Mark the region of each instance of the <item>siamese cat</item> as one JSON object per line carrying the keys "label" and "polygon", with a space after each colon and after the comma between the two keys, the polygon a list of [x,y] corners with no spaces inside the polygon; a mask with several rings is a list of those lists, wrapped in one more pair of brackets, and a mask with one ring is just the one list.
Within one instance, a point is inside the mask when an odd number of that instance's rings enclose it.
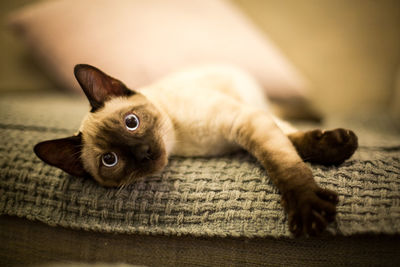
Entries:
{"label": "siamese cat", "polygon": [[48,164],[55,166],[74,176],[92,176],[100,185],[114,187],[123,186],[133,182],[138,178],[162,171],[167,164],[169,155],[186,156],[216,156],[230,153],[239,149],[245,149],[261,163],[282,195],[282,205],[288,214],[290,231],[296,235],[316,235],[322,232],[329,222],[334,221],[338,199],[336,192],[322,188],[315,182],[311,170],[303,161],[327,165],[338,165],[350,157],[358,146],[357,137],[352,131],[343,129],[302,131],[298,131],[288,123],[279,119],[272,114],[261,86],[247,73],[230,66],[210,66],[191,69],[170,75],[160,81],[138,90],[130,90],[120,81],[89,65],[81,64],[75,66],[74,74],[87,97],[92,109],[84,119],[77,134],[69,137],[41,142],[35,146],[34,150],[38,157]]}

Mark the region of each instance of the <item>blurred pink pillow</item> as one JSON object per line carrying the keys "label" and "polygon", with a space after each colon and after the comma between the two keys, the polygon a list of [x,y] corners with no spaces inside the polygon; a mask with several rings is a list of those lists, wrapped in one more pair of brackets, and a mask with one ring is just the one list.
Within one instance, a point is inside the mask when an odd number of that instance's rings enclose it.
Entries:
{"label": "blurred pink pillow", "polygon": [[208,63],[232,63],[252,72],[268,92],[271,98],[280,99],[290,97],[301,98],[305,96],[305,81],[275,46],[261,33],[252,24],[241,12],[228,2],[221,0],[95,0],[58,0],[41,2],[21,9],[10,15],[9,24],[27,44],[43,66],[66,87],[81,91],[73,76],[73,68],[76,63],[87,63],[96,66],[113,76],[121,80],[131,88],[136,88],[147,84],[168,73],[189,65]]}

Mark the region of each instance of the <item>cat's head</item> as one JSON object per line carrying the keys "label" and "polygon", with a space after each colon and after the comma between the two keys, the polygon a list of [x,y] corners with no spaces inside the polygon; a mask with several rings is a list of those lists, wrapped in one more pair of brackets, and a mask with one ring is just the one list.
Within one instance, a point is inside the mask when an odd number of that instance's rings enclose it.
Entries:
{"label": "cat's head", "polygon": [[65,138],[41,142],[35,146],[34,150],[37,156],[48,164],[58,167],[70,174],[76,176],[91,176],[103,186],[120,186],[132,182],[137,178],[149,175],[163,169],[167,163],[167,148],[166,142],[167,130],[166,118],[146,97],[139,93],[128,89],[122,82],[109,76],[98,69],[89,65],[76,65],[74,70],[75,76],[81,86],[89,101],[92,109],[83,121],[78,134]]}

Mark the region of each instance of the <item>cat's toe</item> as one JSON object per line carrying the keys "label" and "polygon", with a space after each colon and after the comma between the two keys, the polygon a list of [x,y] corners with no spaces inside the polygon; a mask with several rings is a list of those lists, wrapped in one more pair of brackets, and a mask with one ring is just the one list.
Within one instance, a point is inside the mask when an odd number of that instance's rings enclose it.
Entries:
{"label": "cat's toe", "polygon": [[350,146],[352,147],[357,146],[358,142],[357,137],[353,131],[347,129],[339,128],[337,129],[332,130],[328,131],[325,131],[324,134],[323,138],[327,145],[332,146],[330,147]]}
{"label": "cat's toe", "polygon": [[339,164],[343,163],[346,159],[350,158],[358,147],[358,139],[354,132],[350,130],[342,129],[335,129],[337,130],[332,130],[337,134],[335,135],[339,136],[337,140],[338,143],[331,145],[336,147],[336,154],[337,160],[333,163],[335,164]]}
{"label": "cat's toe", "polygon": [[315,236],[320,234],[324,231],[328,224],[334,221],[336,213],[336,205],[321,199],[316,198],[308,207],[304,207],[303,212],[303,228],[304,233],[310,236]]}
{"label": "cat's toe", "polygon": [[330,203],[335,205],[338,204],[338,196],[336,192],[326,189],[320,188],[316,193],[318,197],[322,199],[323,200],[330,202]]}
{"label": "cat's toe", "polygon": [[288,219],[289,219],[288,223],[289,225],[289,229],[292,234],[297,237],[301,236],[303,232],[303,227],[301,218],[300,214],[294,212],[290,214],[289,213]]}
{"label": "cat's toe", "polygon": [[310,216],[310,222],[308,223],[308,227],[306,231],[307,231],[308,235],[312,236],[316,236],[321,234],[324,231],[328,224],[328,222],[321,214],[314,210],[312,210]]}
{"label": "cat's toe", "polygon": [[341,128],[337,128],[339,129],[336,129],[324,132],[324,138],[330,145],[334,146],[341,145],[347,142],[349,142],[348,141],[350,137],[349,131]]}
{"label": "cat's toe", "polygon": [[324,137],[324,133],[323,131],[319,129],[314,129],[316,130],[313,130],[308,133],[312,139],[316,141],[322,139],[323,135]]}
{"label": "cat's toe", "polygon": [[357,135],[353,132],[354,131],[348,130],[349,141],[348,142],[349,148],[353,150],[353,153],[358,147],[358,139]]}

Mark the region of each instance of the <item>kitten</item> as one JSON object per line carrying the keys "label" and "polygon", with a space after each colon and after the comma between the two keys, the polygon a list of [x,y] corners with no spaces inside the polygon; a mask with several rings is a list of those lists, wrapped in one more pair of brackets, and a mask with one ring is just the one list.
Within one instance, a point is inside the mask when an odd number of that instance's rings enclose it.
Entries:
{"label": "kitten", "polygon": [[90,176],[103,186],[120,186],[134,182],[138,178],[160,171],[167,165],[169,155],[190,156],[218,156],[243,148],[253,155],[264,166],[273,182],[282,194],[282,205],[288,214],[290,231],[296,235],[306,234],[315,235],[323,231],[328,224],[334,220],[338,198],[336,193],[318,186],[314,180],[311,171],[303,160],[321,164],[339,164],[350,157],[357,148],[357,137],[351,130],[337,129],[329,131],[316,130],[303,132],[298,131],[289,124],[273,116],[269,110],[268,103],[260,86],[247,74],[235,68],[226,66],[208,66],[173,74],[158,82],[135,91],[129,89],[120,81],[109,76],[93,66],[81,64],[75,67],[74,74],[90,103],[91,110],[82,123],[78,133],[70,137],[42,142],[36,145],[34,150],[38,157],[49,164],[58,167],[74,176]]}

